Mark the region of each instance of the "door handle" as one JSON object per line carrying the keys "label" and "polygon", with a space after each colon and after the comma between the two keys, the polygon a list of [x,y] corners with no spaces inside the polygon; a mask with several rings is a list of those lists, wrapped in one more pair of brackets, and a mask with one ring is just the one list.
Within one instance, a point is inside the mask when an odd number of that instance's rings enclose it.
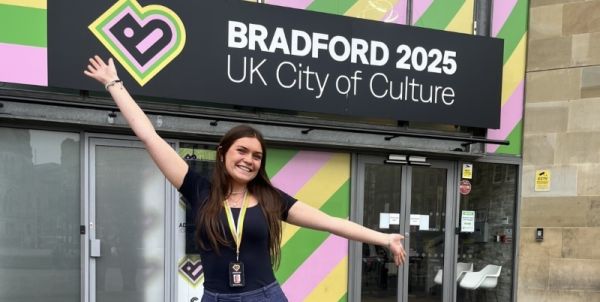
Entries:
{"label": "door handle", "polygon": [[90,242],[90,257],[92,257],[96,258],[101,257],[101,240],[97,239],[91,239]]}

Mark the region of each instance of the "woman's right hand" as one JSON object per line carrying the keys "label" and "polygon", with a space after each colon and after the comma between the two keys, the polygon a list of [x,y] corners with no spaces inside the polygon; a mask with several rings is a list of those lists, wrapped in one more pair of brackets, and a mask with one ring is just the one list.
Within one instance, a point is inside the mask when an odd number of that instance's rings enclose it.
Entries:
{"label": "woman's right hand", "polygon": [[111,81],[119,79],[116,70],[113,59],[109,58],[107,65],[98,55],[93,56],[95,57],[89,59],[89,63],[86,70],[84,70],[84,74],[100,82],[104,86]]}

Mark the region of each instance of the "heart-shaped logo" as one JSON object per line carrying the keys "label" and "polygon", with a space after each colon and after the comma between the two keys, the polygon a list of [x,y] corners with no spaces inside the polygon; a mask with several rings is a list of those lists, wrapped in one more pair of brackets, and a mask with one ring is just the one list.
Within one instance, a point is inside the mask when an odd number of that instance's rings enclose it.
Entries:
{"label": "heart-shaped logo", "polygon": [[116,3],[91,24],[89,28],[100,41],[125,68],[136,81],[142,86],[148,82],[176,57],[183,49],[186,38],[185,29],[181,20],[173,11],[166,7],[158,5],[150,5],[143,7],[135,0],[121,0]]}
{"label": "heart-shaped logo", "polygon": [[180,262],[179,269],[179,273],[185,277],[192,285],[196,285],[202,279],[203,275],[203,267],[200,259],[194,260],[188,258],[184,258],[184,260]]}

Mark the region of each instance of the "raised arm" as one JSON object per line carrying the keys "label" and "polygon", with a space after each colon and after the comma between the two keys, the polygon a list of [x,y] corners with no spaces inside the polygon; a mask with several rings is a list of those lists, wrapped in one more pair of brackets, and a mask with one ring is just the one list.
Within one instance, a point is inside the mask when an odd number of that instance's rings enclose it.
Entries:
{"label": "raised arm", "polygon": [[302,202],[298,201],[290,209],[288,215],[287,222],[291,223],[295,225],[328,232],[345,238],[362,242],[372,244],[388,247],[394,256],[394,260],[397,266],[404,263],[406,258],[405,251],[402,244],[403,236],[399,234],[386,234],[372,230],[351,221],[331,216]]}
{"label": "raised arm", "polygon": [[187,164],[175,151],[175,150],[158,135],[150,121],[122,84],[119,80],[113,60],[110,58],[107,65],[98,55],[89,59],[89,64],[84,72],[84,74],[98,81],[106,87],[118,107],[135,134],[144,144],[151,157],[158,167],[169,181],[178,189],[180,188],[188,168]]}

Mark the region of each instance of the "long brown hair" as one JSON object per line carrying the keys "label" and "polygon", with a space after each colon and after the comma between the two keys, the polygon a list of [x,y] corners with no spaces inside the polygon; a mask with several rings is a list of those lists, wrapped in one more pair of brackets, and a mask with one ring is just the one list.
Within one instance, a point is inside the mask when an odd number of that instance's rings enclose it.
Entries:
{"label": "long brown hair", "polygon": [[[231,190],[231,178],[228,174],[225,165],[225,157],[227,152],[237,139],[248,137],[255,138],[260,142],[262,150],[262,158],[260,167],[256,177],[247,184],[248,193],[255,197],[266,219],[269,237],[269,250],[272,263],[275,268],[279,265],[281,252],[280,248],[282,224],[280,218],[284,209],[281,195],[272,185],[266,173],[265,165],[267,158],[267,152],[262,134],[252,127],[245,125],[240,125],[229,130],[222,138],[217,148],[216,163],[212,178],[212,187],[208,199],[205,204],[198,212],[196,234],[196,239],[204,250],[211,248],[219,254],[219,245],[231,246],[231,242],[225,237],[227,230],[222,223],[220,218],[223,211],[223,202]],[[210,246],[206,245],[199,237],[201,229],[209,239]]]}

